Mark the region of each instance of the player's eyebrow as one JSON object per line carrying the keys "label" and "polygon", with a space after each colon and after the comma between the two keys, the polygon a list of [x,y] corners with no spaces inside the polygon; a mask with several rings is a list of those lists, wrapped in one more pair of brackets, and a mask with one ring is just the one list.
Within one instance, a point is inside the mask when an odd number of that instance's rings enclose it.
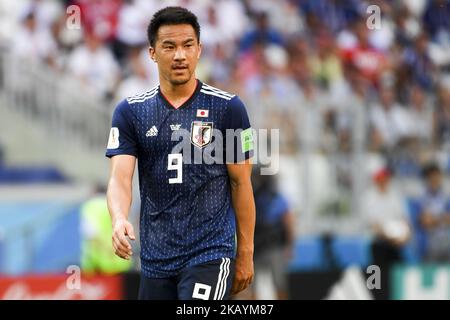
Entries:
{"label": "player's eyebrow", "polygon": [[176,45],[176,42],[171,40],[164,40],[163,42],[162,40],[162,45]]}
{"label": "player's eyebrow", "polygon": [[[162,45],[174,45],[175,47],[176,43],[176,42],[172,40],[164,40],[163,42],[162,40]],[[192,38],[189,38],[185,40],[182,43],[183,45],[188,43],[191,42],[192,42],[196,39]]]}
{"label": "player's eyebrow", "polygon": [[[163,45],[166,44],[176,45],[176,42],[172,40],[164,40],[162,43]],[[195,41],[194,40],[194,38],[190,38],[185,40],[181,43],[185,44],[191,42]]]}

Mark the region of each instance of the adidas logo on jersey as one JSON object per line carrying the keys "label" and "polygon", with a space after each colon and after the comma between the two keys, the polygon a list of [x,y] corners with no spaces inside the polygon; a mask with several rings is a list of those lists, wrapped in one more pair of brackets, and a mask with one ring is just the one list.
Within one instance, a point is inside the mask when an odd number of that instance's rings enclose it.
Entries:
{"label": "adidas logo on jersey", "polygon": [[155,127],[157,126],[153,126],[147,131],[146,136],[146,137],[150,137],[157,136],[158,132],[157,128]]}

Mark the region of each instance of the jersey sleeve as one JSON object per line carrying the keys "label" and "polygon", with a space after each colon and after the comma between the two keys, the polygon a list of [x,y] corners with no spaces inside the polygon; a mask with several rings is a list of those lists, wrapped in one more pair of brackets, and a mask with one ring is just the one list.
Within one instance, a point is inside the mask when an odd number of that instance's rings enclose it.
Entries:
{"label": "jersey sleeve", "polygon": [[115,109],[112,119],[112,124],[109,136],[106,152],[106,156],[110,158],[116,155],[131,155],[137,157],[137,141],[134,127],[132,119],[133,119],[133,115],[127,101],[123,100]]}
{"label": "jersey sleeve", "polygon": [[224,150],[226,157],[226,163],[236,163],[241,162],[250,158],[253,156],[254,150],[253,132],[245,106],[238,96],[234,96],[230,101],[225,117],[225,141]]}

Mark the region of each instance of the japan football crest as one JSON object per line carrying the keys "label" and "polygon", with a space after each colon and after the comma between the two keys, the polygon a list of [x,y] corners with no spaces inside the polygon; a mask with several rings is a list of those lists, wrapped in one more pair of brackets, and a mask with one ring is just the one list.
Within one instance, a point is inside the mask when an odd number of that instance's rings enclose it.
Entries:
{"label": "japan football crest", "polygon": [[196,146],[200,148],[204,147],[210,143],[212,139],[213,127],[213,122],[194,121],[192,122],[191,131],[191,142]]}

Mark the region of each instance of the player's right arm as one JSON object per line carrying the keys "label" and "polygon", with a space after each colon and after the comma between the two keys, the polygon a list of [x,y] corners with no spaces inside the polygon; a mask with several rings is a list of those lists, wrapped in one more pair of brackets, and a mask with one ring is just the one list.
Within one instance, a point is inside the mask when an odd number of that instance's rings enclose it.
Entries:
{"label": "player's right arm", "polygon": [[127,238],[134,240],[135,238],[133,227],[128,221],[128,216],[132,199],[132,183],[137,154],[137,140],[133,120],[134,118],[127,100],[123,100],[115,109],[112,120],[112,125],[110,133],[106,152],[106,156],[111,158],[111,167],[109,183],[108,182],[107,198],[108,206],[111,217],[113,230],[112,241],[115,252],[120,258],[129,259],[132,254],[131,246]]}
{"label": "player's right arm", "polygon": [[127,155],[117,155],[111,158],[111,167],[109,183],[108,182],[107,198],[108,208],[111,216],[113,232],[112,237],[112,241],[115,252],[118,256],[125,259],[129,259],[132,254],[131,246],[126,237],[132,240],[135,240],[134,230],[132,225],[128,220],[129,211],[132,199],[132,182],[136,160],[135,156]]}

